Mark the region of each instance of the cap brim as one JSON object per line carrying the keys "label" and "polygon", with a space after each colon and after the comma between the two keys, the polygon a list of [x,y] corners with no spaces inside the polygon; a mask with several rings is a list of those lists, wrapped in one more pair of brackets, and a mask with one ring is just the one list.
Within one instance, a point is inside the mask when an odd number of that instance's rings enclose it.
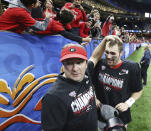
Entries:
{"label": "cap brim", "polygon": [[61,62],[64,60],[71,58],[78,58],[86,60],[87,60],[89,59],[85,56],[78,54],[68,54],[64,56],[60,59],[60,63]]}

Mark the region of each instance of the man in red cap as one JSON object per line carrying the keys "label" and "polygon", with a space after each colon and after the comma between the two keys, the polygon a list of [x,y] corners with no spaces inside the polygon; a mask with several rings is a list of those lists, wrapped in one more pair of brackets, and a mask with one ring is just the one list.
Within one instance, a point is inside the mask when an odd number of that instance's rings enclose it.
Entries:
{"label": "man in red cap", "polygon": [[95,94],[93,89],[91,80],[91,76],[93,69],[97,62],[101,57],[103,53],[104,49],[105,41],[102,41],[102,42],[95,50],[92,57],[91,56],[91,61],[88,61],[87,53],[85,49],[80,45],[70,44],[66,45],[62,48],[60,61],[61,63],[62,61],[63,65],[64,72],[60,74],[55,82],[50,89],[42,99],[42,103],[41,122],[43,130],[52,131],[96,131],[97,127],[97,115],[95,99]]}

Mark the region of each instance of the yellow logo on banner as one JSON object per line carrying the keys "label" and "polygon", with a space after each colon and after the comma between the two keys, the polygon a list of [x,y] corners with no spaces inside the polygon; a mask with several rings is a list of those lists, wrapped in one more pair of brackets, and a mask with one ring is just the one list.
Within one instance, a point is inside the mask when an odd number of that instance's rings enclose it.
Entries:
{"label": "yellow logo on banner", "polygon": [[[2,130],[6,128],[8,126],[16,122],[20,122],[18,119],[18,118],[22,118],[21,122],[26,122],[29,120],[31,124],[32,123],[37,124],[41,124],[39,123],[33,122],[28,119],[24,115],[18,114],[23,108],[31,98],[34,93],[41,87],[44,85],[52,83],[55,81],[58,74],[51,74],[45,75],[39,78],[35,79],[35,77],[32,73],[28,73],[29,71],[29,70],[33,69],[33,65],[31,65],[21,72],[21,73],[17,79],[12,90],[8,85],[8,84],[5,80],[1,79],[0,80],[0,92],[2,93],[6,93],[12,98],[13,102],[11,105],[15,108],[11,110],[5,110],[7,109],[0,108],[0,117],[7,117],[10,119],[5,121],[1,124],[0,125],[0,130]],[[8,98],[1,94],[0,95],[0,104],[8,105],[10,102]],[[37,104],[34,109],[36,110],[40,110],[41,108],[41,98],[40,100]],[[15,115],[16,117],[13,116]],[[11,120],[10,118],[11,116]]]}

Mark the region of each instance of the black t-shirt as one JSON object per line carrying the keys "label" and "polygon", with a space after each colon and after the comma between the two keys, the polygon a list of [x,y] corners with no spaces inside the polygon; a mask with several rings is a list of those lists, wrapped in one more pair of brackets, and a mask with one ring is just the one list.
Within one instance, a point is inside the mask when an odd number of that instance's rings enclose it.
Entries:
{"label": "black t-shirt", "polygon": [[[105,60],[104,59],[99,61],[94,70],[93,81],[96,91],[96,95],[99,100],[104,104],[106,104],[110,105],[114,107],[118,104],[122,102],[124,102],[130,97],[133,92],[137,92],[141,90],[142,90],[142,85],[140,69],[138,63],[136,63],[129,61],[123,61],[122,65],[119,67],[115,69],[111,68],[107,65]],[[130,109],[129,111],[129,109],[125,112],[120,113],[121,118],[125,124],[126,124],[131,121]]]}
{"label": "black t-shirt", "polygon": [[81,82],[77,82],[63,77],[62,74],[59,75],[56,81],[50,89],[43,98],[42,101],[42,111],[41,115],[42,121],[42,128],[46,131],[96,131],[97,127],[97,115],[95,101],[94,91],[92,87],[92,83],[89,77],[90,72],[91,73],[94,66],[92,62],[88,62],[88,69],[86,72],[84,80]]}

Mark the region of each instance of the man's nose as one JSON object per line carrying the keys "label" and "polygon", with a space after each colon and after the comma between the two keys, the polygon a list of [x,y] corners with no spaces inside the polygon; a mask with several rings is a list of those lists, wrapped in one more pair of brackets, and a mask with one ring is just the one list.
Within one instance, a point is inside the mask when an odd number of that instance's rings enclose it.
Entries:
{"label": "man's nose", "polygon": [[112,55],[110,53],[105,56],[108,58],[112,58]]}
{"label": "man's nose", "polygon": [[73,65],[73,69],[75,72],[78,68],[78,66],[75,62]]}

